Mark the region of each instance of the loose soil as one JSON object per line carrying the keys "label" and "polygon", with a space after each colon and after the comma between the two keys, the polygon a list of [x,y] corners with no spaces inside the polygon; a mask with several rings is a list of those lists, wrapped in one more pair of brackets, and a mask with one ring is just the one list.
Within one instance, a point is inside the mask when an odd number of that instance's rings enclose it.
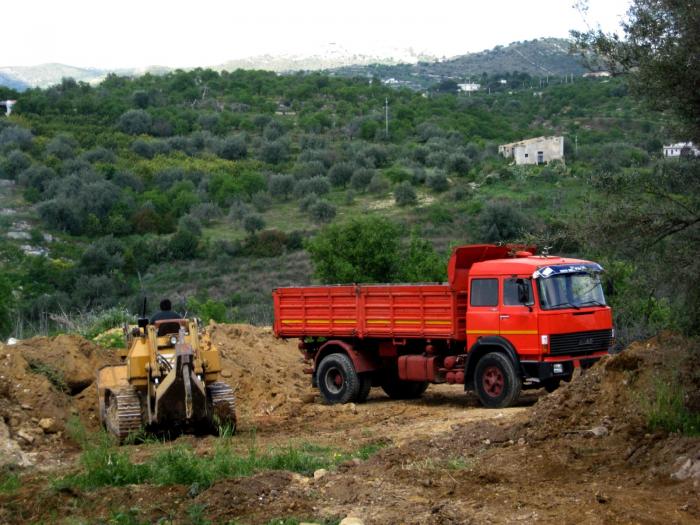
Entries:
{"label": "loose soil", "polygon": [[[194,507],[214,523],[266,524],[273,519],[294,517],[318,522],[356,515],[367,524],[560,523],[700,523],[700,476],[678,474],[700,462],[700,439],[648,429],[644,413],[650,395],[660,380],[681,382],[688,388],[687,407],[698,402],[698,351],[690,341],[668,335],[632,346],[619,355],[608,357],[549,396],[543,391],[526,391],[516,407],[499,410],[481,409],[475,397],[452,385],[431,386],[421,400],[393,401],[374,388],[367,403],[325,406],[310,385],[294,341],[275,340],[270,329],[238,325],[210,325],[207,340],[222,352],[223,379],[236,389],[240,426],[232,441],[234,451],[245,452],[253,444],[260,449],[313,444],[351,453],[364,445],[381,443],[384,447],[368,459],[347,461],[318,479],[284,471],[261,472],[251,477],[220,480],[204,491],[185,486],[160,487],[137,485],[84,491],[52,489],[49,480],[76,470],[80,449],[66,436],[65,423],[71,415],[79,417],[88,429],[95,429],[94,388],[88,378],[98,366],[115,361],[116,355],[77,337],[39,338],[0,348],[0,415],[8,430],[9,440],[19,445],[31,465],[18,470],[22,486],[13,492],[0,493],[0,523],[106,523],[115,512],[133,509],[140,522],[195,523],[189,514]],[[182,436],[173,443],[189,443],[199,454],[209,454],[219,438]],[[174,442],[123,446],[136,460]],[[28,365],[45,362],[64,379],[60,388]],[[42,418],[53,418],[57,424],[47,432],[37,425]]]}

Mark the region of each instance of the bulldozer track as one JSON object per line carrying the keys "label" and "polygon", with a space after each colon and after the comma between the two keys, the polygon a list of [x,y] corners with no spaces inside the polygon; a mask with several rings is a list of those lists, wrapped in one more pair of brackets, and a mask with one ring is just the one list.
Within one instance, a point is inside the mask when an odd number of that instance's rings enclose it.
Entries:
{"label": "bulldozer track", "polygon": [[109,431],[117,437],[121,442],[131,433],[140,430],[142,423],[142,416],[141,403],[135,389],[128,387],[121,389],[110,396],[110,403],[107,409],[107,414],[106,421]]}
{"label": "bulldozer track", "polygon": [[232,430],[235,430],[236,424],[236,417],[235,396],[231,387],[223,382],[214,382],[207,386],[211,398],[213,411],[213,415],[218,418],[219,424],[227,424],[233,427]]}

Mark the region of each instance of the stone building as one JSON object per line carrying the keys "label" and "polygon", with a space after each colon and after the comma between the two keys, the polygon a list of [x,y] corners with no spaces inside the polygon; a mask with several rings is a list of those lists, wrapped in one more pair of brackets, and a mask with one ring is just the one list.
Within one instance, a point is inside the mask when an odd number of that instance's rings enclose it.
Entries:
{"label": "stone building", "polygon": [[549,137],[539,137],[502,145],[499,146],[499,153],[506,158],[514,158],[516,165],[539,164],[545,164],[555,160],[564,161],[564,137],[560,136],[553,136]]}

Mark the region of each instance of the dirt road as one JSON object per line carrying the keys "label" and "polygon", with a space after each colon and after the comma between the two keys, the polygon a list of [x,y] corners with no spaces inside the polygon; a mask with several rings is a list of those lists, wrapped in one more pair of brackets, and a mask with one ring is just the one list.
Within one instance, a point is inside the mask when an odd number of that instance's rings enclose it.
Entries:
{"label": "dirt road", "polygon": [[[229,440],[231,454],[245,455],[252,449],[322,447],[348,457],[324,474],[302,475],[282,470],[263,471],[248,477],[222,479],[205,488],[182,485],[157,486],[146,483],[116,487],[56,490],[50,481],[81,469],[79,449],[60,432],[21,445],[35,460],[35,465],[20,471],[20,486],[10,491],[0,490],[0,523],[211,523],[266,524],[292,519],[335,524],[348,515],[360,517],[365,524],[562,523],[700,523],[700,477],[690,472],[700,464],[700,439],[647,429],[639,401],[657,380],[657,372],[674,368],[688,353],[682,342],[671,340],[640,345],[602,363],[552,395],[537,391],[523,395],[518,406],[501,410],[482,409],[474,397],[451,385],[431,386],[420,401],[393,401],[374,388],[367,404],[324,406],[303,374],[293,343],[274,340],[267,329],[222,325],[210,329],[211,340],[224,353],[224,379],[237,388],[240,405],[240,425],[237,435]],[[95,426],[88,390],[60,395],[26,372],[22,356],[36,358],[37,341],[24,351],[5,350],[19,372],[0,397],[11,438],[32,422],[16,399],[33,402],[25,393],[26,385],[43,389],[39,399],[42,410],[78,414],[89,429]],[[174,441],[148,443],[121,447],[137,463],[163,451],[186,443],[201,457],[211,456],[220,444],[219,438],[183,436]],[[361,460],[355,452],[369,446],[373,452]],[[49,406],[53,395],[62,412]],[[92,360],[97,351],[80,350]],[[694,381],[695,376],[681,376],[678,381]]]}

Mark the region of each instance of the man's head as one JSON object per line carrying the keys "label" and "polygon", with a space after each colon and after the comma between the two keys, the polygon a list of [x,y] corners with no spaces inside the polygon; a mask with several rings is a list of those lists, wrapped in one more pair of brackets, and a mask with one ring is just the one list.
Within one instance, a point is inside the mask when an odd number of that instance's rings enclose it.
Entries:
{"label": "man's head", "polygon": [[169,311],[172,309],[172,305],[170,300],[168,299],[163,299],[160,303],[160,307],[161,311]]}

